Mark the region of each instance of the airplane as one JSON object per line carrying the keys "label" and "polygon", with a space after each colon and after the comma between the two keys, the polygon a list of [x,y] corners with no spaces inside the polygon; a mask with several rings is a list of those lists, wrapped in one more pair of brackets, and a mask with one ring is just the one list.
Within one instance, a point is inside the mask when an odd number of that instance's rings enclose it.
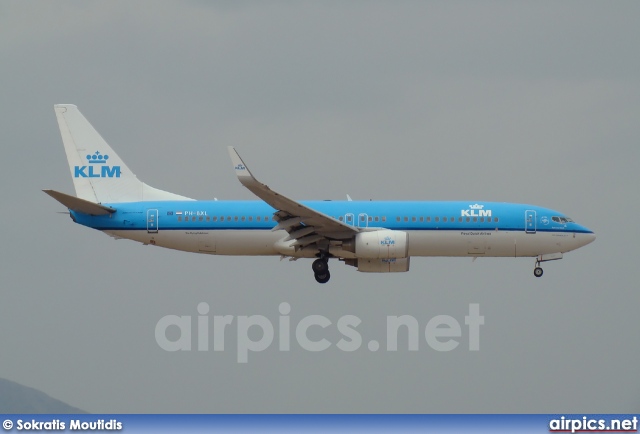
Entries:
{"label": "airplane", "polygon": [[409,272],[411,257],[535,257],[534,276],[543,276],[542,262],[563,259],[563,254],[594,242],[595,232],[557,211],[533,205],[478,201],[354,201],[348,196],[346,201],[296,201],[273,190],[256,179],[234,148],[227,148],[239,182],[261,200],[256,201],[196,200],[152,187],[140,181],[73,104],[59,104],[54,106],[75,190],[75,196],[52,190],[42,190],[67,208],[74,222],[103,232],[117,239],[130,239],[144,244],[191,252],[215,255],[280,256],[281,260],[313,259],[312,268],[316,282],[323,284],[330,280],[329,259],[335,259],[366,273]]}

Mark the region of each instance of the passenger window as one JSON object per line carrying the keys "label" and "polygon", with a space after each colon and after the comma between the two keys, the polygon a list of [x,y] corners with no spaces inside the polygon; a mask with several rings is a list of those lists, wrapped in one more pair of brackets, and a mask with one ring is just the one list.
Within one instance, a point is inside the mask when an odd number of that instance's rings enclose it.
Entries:
{"label": "passenger window", "polygon": [[251,217],[250,215],[248,218],[248,222],[249,220],[251,222],[253,219],[252,215]]}
{"label": "passenger window", "polygon": [[412,217],[412,222],[416,222],[416,217],[414,217],[416,216]]}
{"label": "passenger window", "polygon": [[495,217],[493,218],[494,222],[498,222],[499,221],[497,217]]}
{"label": "passenger window", "polygon": [[480,222],[484,222],[484,217],[480,217]]}
{"label": "passenger window", "polygon": [[463,222],[463,218],[461,217],[459,217],[458,220],[459,222]]}
{"label": "passenger window", "polygon": [[447,222],[447,217],[443,217],[442,221],[445,222]]}
{"label": "passenger window", "polygon": [[437,222],[439,222],[439,217],[435,217],[434,221]]}
{"label": "passenger window", "polygon": [[378,222],[379,221],[379,217],[377,216],[374,218],[375,222]]}
{"label": "passenger window", "polygon": [[196,217],[194,215],[191,219],[192,222],[195,222],[196,221]]}
{"label": "passenger window", "polygon": [[477,222],[478,218],[477,217],[473,217],[473,222]]}
{"label": "passenger window", "polygon": [[373,221],[373,217],[369,216],[368,219],[369,222]]}
{"label": "passenger window", "polygon": [[341,215],[339,218],[339,221],[343,221],[344,219],[343,215],[342,217]]}
{"label": "passenger window", "polygon": [[429,215],[426,219],[427,222],[430,222],[431,221],[431,217]]}
{"label": "passenger window", "polygon": [[470,217],[466,217],[466,222],[470,222]]}
{"label": "passenger window", "polygon": [[218,219],[217,216],[214,216],[213,219],[214,222],[217,222]]}
{"label": "passenger window", "polygon": [[408,218],[406,215],[404,218],[404,222],[408,222]]}
{"label": "passenger window", "polygon": [[182,216],[178,216],[178,220],[177,218],[178,221],[182,221]]}
{"label": "passenger window", "polygon": [[256,220],[259,221],[261,221],[261,217],[259,216],[257,216]]}
{"label": "passenger window", "polygon": [[200,216],[198,220],[201,221],[205,220],[204,219],[203,216]]}
{"label": "passenger window", "polygon": [[210,216],[206,216],[206,221],[209,222],[210,220]]}
{"label": "passenger window", "polygon": [[396,219],[398,223],[399,222],[401,221],[401,217],[398,216]]}
{"label": "passenger window", "polygon": [[242,220],[243,222],[246,220],[245,216],[242,216],[241,218],[241,222]]}
{"label": "passenger window", "polygon": [[385,222],[386,222],[386,216],[382,216],[382,221]]}

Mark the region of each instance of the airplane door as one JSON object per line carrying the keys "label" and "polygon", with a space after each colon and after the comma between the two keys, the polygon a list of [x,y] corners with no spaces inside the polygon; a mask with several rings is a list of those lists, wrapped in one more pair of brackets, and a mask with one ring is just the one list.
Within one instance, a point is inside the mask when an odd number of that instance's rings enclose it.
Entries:
{"label": "airplane door", "polygon": [[525,232],[529,234],[535,234],[536,232],[536,211],[534,210],[529,210],[525,211]]}
{"label": "airplane door", "polygon": [[345,214],[345,223],[349,225],[354,226],[354,214],[350,213],[346,213],[348,214]]}
{"label": "airplane door", "polygon": [[368,214],[364,213],[360,213],[358,217],[358,224],[356,224],[360,227],[367,227],[368,225]]}
{"label": "airplane door", "polygon": [[158,210],[156,209],[148,209],[147,212],[147,229],[148,233],[157,233],[158,231]]}

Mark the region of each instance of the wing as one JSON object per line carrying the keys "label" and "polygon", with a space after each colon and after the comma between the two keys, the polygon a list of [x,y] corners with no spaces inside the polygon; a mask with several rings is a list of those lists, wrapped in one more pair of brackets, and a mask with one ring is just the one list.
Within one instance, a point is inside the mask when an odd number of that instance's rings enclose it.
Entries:
{"label": "wing", "polygon": [[328,245],[331,240],[347,239],[359,232],[359,228],[348,225],[334,218],[286,197],[272,190],[266,185],[258,181],[251,173],[246,165],[233,147],[229,146],[228,149],[237,177],[242,184],[258,197],[277,210],[275,216],[278,223],[272,230],[286,230],[290,235],[284,241],[295,240],[292,245],[298,248],[308,246],[314,243]]}

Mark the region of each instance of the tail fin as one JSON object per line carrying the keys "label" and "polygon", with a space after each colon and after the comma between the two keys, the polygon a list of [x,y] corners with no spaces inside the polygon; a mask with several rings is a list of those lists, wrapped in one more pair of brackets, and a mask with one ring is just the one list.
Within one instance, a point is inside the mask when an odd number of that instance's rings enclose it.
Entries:
{"label": "tail fin", "polygon": [[171,193],[151,187],[139,180],[79,111],[75,105],[67,104],[59,104],[54,106],[77,197],[95,203],[106,203],[175,200],[194,200],[189,198]]}

